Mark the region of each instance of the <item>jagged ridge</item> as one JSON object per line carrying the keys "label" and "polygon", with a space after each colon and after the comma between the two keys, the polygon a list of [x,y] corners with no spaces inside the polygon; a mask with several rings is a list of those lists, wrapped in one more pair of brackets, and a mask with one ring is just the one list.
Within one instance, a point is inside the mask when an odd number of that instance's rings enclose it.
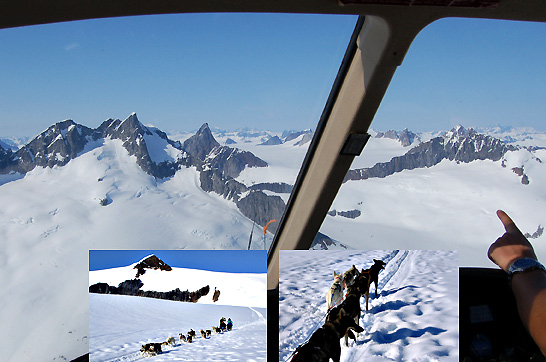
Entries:
{"label": "jagged ridge", "polygon": [[513,146],[508,146],[502,141],[493,137],[481,134],[472,129],[466,129],[462,126],[458,126],[440,137],[436,137],[409,150],[405,155],[392,158],[390,162],[378,163],[372,167],[366,168],[349,170],[344,181],[353,180],[361,180],[375,177],[380,178],[385,177],[404,170],[410,170],[418,168],[425,168],[433,166],[445,159],[453,161],[468,163],[477,160],[491,160],[496,161],[500,160],[507,151],[517,149]]}
{"label": "jagged ridge", "polygon": [[[267,195],[260,191],[252,191],[234,179],[247,167],[268,167],[267,163],[250,152],[220,145],[215,139],[207,123],[203,124],[197,132],[182,144],[169,139],[165,133],[157,129],[146,127],[138,119],[135,112],[123,121],[116,119],[107,119],[98,128],[93,129],[77,124],[71,120],[60,122],[50,127],[16,152],[0,148],[0,175],[16,172],[24,174],[38,166],[45,167],[63,166],[84,152],[100,146],[103,139],[120,139],[130,156],[136,156],[136,161],[143,171],[159,179],[171,177],[182,167],[195,167],[200,173],[201,186],[204,191],[217,193],[234,202],[243,214],[263,227],[271,219],[281,217],[285,205],[280,197]],[[160,140],[166,147],[170,147],[178,153],[177,159],[155,162],[150,154],[146,139],[156,142]],[[109,205],[108,200],[104,199],[101,205]],[[275,225],[270,230],[275,231]]]}

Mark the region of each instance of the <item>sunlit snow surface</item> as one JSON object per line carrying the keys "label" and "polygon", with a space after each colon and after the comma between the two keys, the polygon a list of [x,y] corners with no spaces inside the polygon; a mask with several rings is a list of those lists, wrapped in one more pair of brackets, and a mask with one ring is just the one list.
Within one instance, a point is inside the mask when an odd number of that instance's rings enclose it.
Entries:
{"label": "sunlit snow surface", "polygon": [[[117,139],[88,145],[86,151],[63,167],[37,168],[26,175],[0,175],[0,282],[2,286],[0,317],[5,328],[0,328],[0,340],[11,344],[3,353],[2,361],[68,360],[87,353],[89,345],[88,316],[88,249],[247,249],[252,222],[242,215],[233,202],[213,193],[205,193],[200,189],[199,174],[195,168],[183,168],[171,179],[157,180],[143,172]],[[355,219],[327,216],[320,231],[354,249],[435,249],[458,250],[461,265],[495,267],[486,257],[487,249],[504,231],[495,214],[496,209],[504,209],[512,217],[523,232],[532,234],[546,224],[546,150],[508,152],[504,168],[501,161],[476,161],[468,164],[445,161],[435,167],[401,172],[385,178],[346,182],[330,208],[339,211],[360,210],[362,215]],[[214,135],[222,146],[231,137],[236,143],[229,146],[250,151],[268,163],[268,168],[246,168],[237,179],[248,186],[263,182],[279,182],[294,183],[309,143],[298,147],[298,139],[276,146],[258,145],[271,136],[281,134],[263,133],[259,138],[233,132]],[[402,155],[410,149],[393,140],[371,138],[361,156],[356,158],[352,168],[365,167]],[[515,145],[546,147],[546,135],[528,130],[493,129],[486,131]],[[154,136],[149,146],[155,160],[175,159],[179,154]],[[546,260],[546,234],[531,240],[541,260]],[[530,183],[525,186],[511,168],[523,166]],[[420,134],[422,142],[440,133]],[[170,138],[182,141],[192,134],[186,133]],[[263,249],[263,242],[252,242],[252,248]],[[278,194],[286,201],[289,193]],[[104,198],[108,203],[105,207],[99,204]]]}
{"label": "sunlit snow surface", "polygon": [[423,250],[397,251],[281,251],[279,258],[280,268],[279,272],[280,286],[279,308],[280,312],[280,330],[279,361],[287,361],[299,345],[307,341],[314,331],[322,326],[327,311],[326,294],[333,281],[333,272],[346,272],[353,264],[360,269],[370,267],[375,257],[388,263],[379,275],[378,297],[371,291],[368,311],[366,313],[364,299],[360,302],[363,310],[359,324],[365,331],[358,336],[356,343],[352,342],[346,348],[342,342],[341,361],[356,361],[379,362],[404,361],[426,362],[441,361],[458,361],[458,256],[456,251],[433,251]]}
{"label": "sunlit snow surface", "polygon": [[[89,294],[89,349],[91,361],[126,361],[145,360],[139,350],[144,343],[165,342],[168,337],[175,337],[176,343],[175,347],[163,346],[163,354],[153,357],[153,361],[266,361],[266,345],[267,326],[266,321],[266,274],[223,273],[181,268],[174,268],[170,271],[148,270],[140,278],[144,284],[142,290],[168,291],[176,288],[194,290],[209,284],[211,290],[208,295],[201,297],[197,303],[181,302],[129,296],[94,294]],[[134,277],[135,270],[131,266],[90,272],[89,283],[104,282],[114,285]],[[201,338],[199,331],[209,329],[213,326],[218,326],[221,317],[231,318],[234,324],[233,331],[218,334],[212,333],[211,338]],[[179,342],[179,333],[187,334],[190,329],[195,329],[197,337],[192,344]],[[212,303],[212,294],[215,286],[222,290],[218,302]]]}
{"label": "sunlit snow surface", "polygon": [[[247,249],[252,222],[241,214],[233,202],[224,199],[218,195],[200,190],[199,173],[193,168],[183,168],[173,177],[166,180],[157,180],[143,172],[118,140],[107,140],[62,167],[36,168],[21,179],[11,182],[12,175],[0,176],[0,238],[2,245],[0,252],[0,283],[4,292],[0,295],[0,319],[6,328],[0,328],[0,340],[9,341],[12,346],[1,358],[6,361],[70,360],[88,352],[88,250],[96,249]],[[263,242],[259,240],[252,248],[263,249]],[[105,198],[109,200],[106,206],[100,206],[100,200]],[[44,336],[55,336],[45,344]]]}

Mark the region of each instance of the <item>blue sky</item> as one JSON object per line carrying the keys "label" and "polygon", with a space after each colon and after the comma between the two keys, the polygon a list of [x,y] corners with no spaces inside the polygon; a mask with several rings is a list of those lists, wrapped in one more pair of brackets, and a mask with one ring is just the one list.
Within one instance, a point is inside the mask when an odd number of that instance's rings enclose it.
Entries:
{"label": "blue sky", "polygon": [[[181,14],[92,20],[0,30],[0,136],[34,136],[56,122],[67,119],[95,128],[108,117],[124,119],[135,111],[144,124],[153,124],[165,131],[192,131],[205,122],[216,128],[233,129],[245,127],[274,130],[315,128],[356,22],[357,16],[270,14]],[[397,71],[372,127],[380,130],[408,128],[415,131],[448,129],[457,124],[466,126],[523,125],[546,131],[543,120],[546,113],[546,73],[543,68],[546,57],[546,24],[462,19],[448,19],[433,23],[417,37],[401,67]]]}
{"label": "blue sky", "polygon": [[152,254],[156,255],[160,259],[170,266],[223,272],[244,273],[267,273],[267,258],[266,251],[252,250],[254,251],[240,250],[89,250],[89,271],[106,269],[131,265]]}

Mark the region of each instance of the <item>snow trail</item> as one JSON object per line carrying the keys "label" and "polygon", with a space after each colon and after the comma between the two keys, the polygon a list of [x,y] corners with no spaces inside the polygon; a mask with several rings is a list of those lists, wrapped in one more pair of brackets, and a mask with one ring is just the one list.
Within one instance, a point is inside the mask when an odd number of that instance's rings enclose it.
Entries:
{"label": "snow trail", "polygon": [[[318,311],[326,313],[326,302],[324,297],[333,279],[329,273],[333,270],[348,270],[355,262],[358,269],[370,267],[375,257],[388,263],[380,273],[377,297],[373,287],[369,296],[369,311],[363,309],[359,324],[365,330],[347,348],[341,339],[342,348],[341,361],[454,361],[458,360],[458,254],[452,251],[397,250],[391,251],[368,251],[324,252],[320,255],[288,252],[281,254],[280,265],[280,331],[279,360],[287,361],[298,346],[306,341],[324,322],[316,317]],[[309,273],[314,267],[315,274],[302,273],[301,266]],[[323,281],[319,280],[319,276],[325,277]],[[366,303],[363,297],[361,306]],[[317,285],[311,289],[310,284]]]}

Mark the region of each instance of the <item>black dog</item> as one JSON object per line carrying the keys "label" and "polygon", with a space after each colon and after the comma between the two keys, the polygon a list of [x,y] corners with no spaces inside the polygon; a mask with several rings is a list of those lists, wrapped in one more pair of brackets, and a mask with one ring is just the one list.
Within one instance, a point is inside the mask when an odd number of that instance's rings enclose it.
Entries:
{"label": "black dog", "polygon": [[295,362],[327,362],[331,359],[335,362],[340,362],[341,349],[339,340],[350,330],[354,330],[361,333],[364,329],[357,325],[352,317],[343,314],[345,313],[341,311],[339,317],[329,322],[327,322],[312,335],[308,342],[297,349],[292,361]]}
{"label": "black dog", "polygon": [[368,274],[369,282],[369,286],[371,286],[371,282],[375,284],[375,295],[377,298],[378,273],[386,266],[386,263],[381,260],[372,259],[374,260],[374,264],[368,269],[364,270],[361,271],[361,274]]}

